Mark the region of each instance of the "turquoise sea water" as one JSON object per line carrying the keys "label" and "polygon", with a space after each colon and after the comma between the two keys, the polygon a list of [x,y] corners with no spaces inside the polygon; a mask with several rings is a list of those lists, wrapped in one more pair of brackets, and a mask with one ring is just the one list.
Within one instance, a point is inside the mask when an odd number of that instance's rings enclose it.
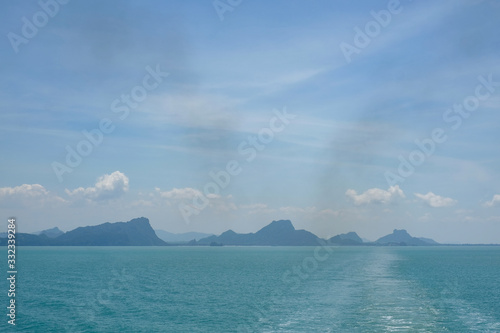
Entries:
{"label": "turquoise sea water", "polygon": [[[333,247],[329,249],[310,247],[23,247],[17,247],[18,274],[16,299],[17,309],[16,327],[7,324],[6,306],[0,328],[2,332],[280,332],[500,332],[500,247]],[[1,282],[3,304],[7,306],[7,280]]]}

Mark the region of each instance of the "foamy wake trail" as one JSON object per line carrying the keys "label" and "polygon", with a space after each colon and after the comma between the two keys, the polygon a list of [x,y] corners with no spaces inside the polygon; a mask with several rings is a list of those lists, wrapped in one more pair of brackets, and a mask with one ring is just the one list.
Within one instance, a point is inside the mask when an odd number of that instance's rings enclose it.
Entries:
{"label": "foamy wake trail", "polygon": [[381,248],[371,252],[344,253],[344,255],[333,258],[337,262],[330,262],[328,267],[310,278],[304,285],[300,299],[289,299],[288,305],[296,310],[288,316],[284,317],[276,327],[276,331],[285,332],[307,331],[307,328],[320,332],[434,332],[442,331],[439,324],[440,311],[433,306],[431,300],[416,292],[410,282],[395,275],[393,268],[399,258],[397,254],[392,251]]}

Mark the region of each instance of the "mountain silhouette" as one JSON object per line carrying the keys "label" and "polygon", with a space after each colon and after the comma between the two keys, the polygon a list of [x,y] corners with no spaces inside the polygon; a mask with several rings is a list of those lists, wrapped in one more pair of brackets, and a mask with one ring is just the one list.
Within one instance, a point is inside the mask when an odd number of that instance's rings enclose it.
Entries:
{"label": "mountain silhouette", "polygon": [[96,246],[131,246],[166,245],[166,243],[157,237],[147,218],[142,217],[126,222],[106,223],[95,226],[79,227],[60,236],[54,239],[61,245]]}
{"label": "mountain silhouette", "polygon": [[[106,223],[94,226],[80,227],[53,238],[49,238],[45,232],[39,235],[20,233],[16,234],[16,245],[37,246],[45,245],[58,246],[152,246],[150,245],[161,246],[168,244],[157,237],[147,218],[142,217],[126,222]],[[7,245],[7,238],[1,238],[0,245]]]}
{"label": "mountain silhouette", "polygon": [[356,232],[351,232],[344,234],[340,234],[330,238],[328,241],[332,244],[345,245],[362,245],[364,241],[360,238]]}
{"label": "mountain silhouette", "polygon": [[[48,229],[37,234],[16,233],[16,245],[35,246],[161,246],[170,245],[211,246],[229,245],[240,246],[316,246],[326,241],[308,231],[295,229],[290,220],[282,220],[274,221],[254,233],[239,234],[229,229],[218,236],[213,235],[196,240],[196,237],[201,237],[207,234],[194,233],[178,234],[185,239],[179,242],[168,243],[158,237],[147,218],[143,217],[126,222],[105,223],[94,226],[80,227],[57,236],[61,231],[57,228]],[[336,246],[402,246],[409,245],[413,246],[434,245],[440,245],[431,239],[413,237],[404,230],[395,229],[393,233],[380,238],[376,242],[364,243],[355,231],[337,235],[328,239],[325,243]],[[0,233],[0,245],[7,245],[7,233]],[[176,235],[164,232],[167,236]],[[190,241],[185,241],[193,236]]]}
{"label": "mountain silhouette", "polygon": [[219,236],[212,236],[201,239],[196,243],[199,245],[220,244],[225,245],[238,245],[283,246],[309,246],[318,245],[319,238],[310,232],[305,230],[296,230],[290,220],[280,220],[272,222],[255,233],[239,234],[231,230],[226,231]]}
{"label": "mountain silhouette", "polygon": [[35,233],[35,235],[45,235],[50,238],[55,238],[65,233],[58,228],[59,227],[54,227],[54,228],[43,230],[39,232]]}
{"label": "mountain silhouette", "polygon": [[413,237],[405,230],[403,228],[402,230],[394,229],[392,234],[387,235],[376,240],[375,243],[383,245],[404,245],[419,246],[434,245],[439,244],[431,239],[424,239]]}

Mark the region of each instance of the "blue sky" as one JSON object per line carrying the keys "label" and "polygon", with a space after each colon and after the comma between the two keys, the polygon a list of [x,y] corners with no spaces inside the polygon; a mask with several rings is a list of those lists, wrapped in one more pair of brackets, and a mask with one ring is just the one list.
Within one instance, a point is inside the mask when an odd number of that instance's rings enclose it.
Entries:
{"label": "blue sky", "polygon": [[[0,108],[0,216],[18,218],[18,231],[30,232],[57,226],[64,230],[111,221],[126,221],[139,216],[147,216],[154,228],[176,232],[195,231],[219,233],[229,229],[252,233],[275,219],[291,219],[295,226],[325,237],[352,230],[372,240],[403,227],[416,236],[431,237],[441,242],[500,243],[500,161],[499,148],[500,66],[499,5],[494,1],[218,1],[71,1],[67,3],[44,0],[4,4],[0,28],[2,34]],[[230,162],[233,173],[219,185],[209,175],[225,170]],[[68,151],[83,152],[71,167],[66,161]],[[94,133],[94,144],[82,131]],[[421,149],[414,140],[425,143]]]}

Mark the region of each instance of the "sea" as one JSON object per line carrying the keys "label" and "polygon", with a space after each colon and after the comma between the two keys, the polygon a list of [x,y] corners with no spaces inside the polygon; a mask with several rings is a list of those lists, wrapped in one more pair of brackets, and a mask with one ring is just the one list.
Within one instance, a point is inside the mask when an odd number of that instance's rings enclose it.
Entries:
{"label": "sea", "polygon": [[[500,332],[500,247],[487,246],[385,247],[331,247],[319,245],[315,247],[31,247],[16,247],[16,326],[7,323],[8,282],[5,278],[0,285],[4,312],[0,332],[351,332]],[[5,277],[7,273],[7,254],[5,250]]]}

